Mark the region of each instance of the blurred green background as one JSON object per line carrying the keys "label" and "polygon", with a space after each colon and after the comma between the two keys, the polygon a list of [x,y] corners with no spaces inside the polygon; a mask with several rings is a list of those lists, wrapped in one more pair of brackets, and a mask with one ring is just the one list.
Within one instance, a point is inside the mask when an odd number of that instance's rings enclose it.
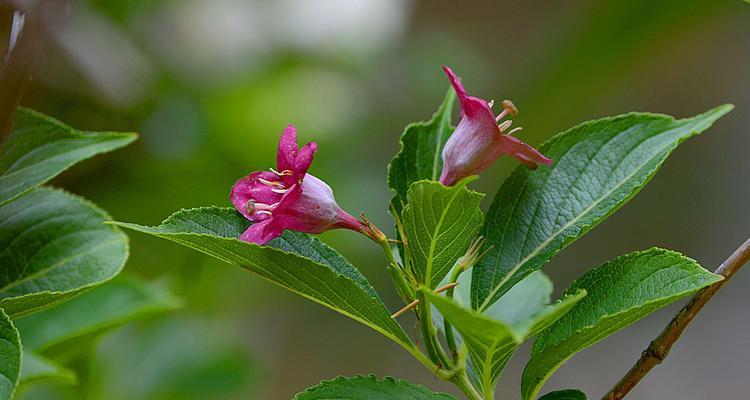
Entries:
{"label": "blurred green background", "polygon": [[[232,182],[251,171],[273,166],[277,139],[288,122],[298,125],[300,141],[317,141],[320,149],[311,171],[334,187],[339,204],[353,214],[364,212],[378,225],[388,229],[386,165],[398,148],[398,138],[407,123],[429,118],[449,86],[439,67],[453,66],[471,93],[490,99],[512,99],[522,112],[515,118],[523,139],[536,145],[560,131],[585,120],[631,111],[652,111],[687,117],[729,101],[737,108],[703,136],[687,141],[671,158],[650,185],[616,215],[562,253],[546,269],[560,291],[585,270],[620,254],[657,245],[684,252],[712,270],[750,233],[750,157],[750,6],[738,0],[503,1],[289,0],[72,0],[68,26],[59,29],[39,63],[23,103],[81,129],[138,131],[142,139],[125,150],[91,160],[58,178],[54,184],[92,199],[119,220],[154,225],[177,209],[206,205],[230,205],[227,198]],[[287,399],[323,379],[362,373],[391,375],[452,392],[398,347],[367,328],[276,287],[244,271],[167,242],[132,233],[131,257],[125,273],[164,282],[186,303],[182,310],[123,327],[93,346],[89,358],[78,363],[83,375],[80,387],[39,386],[25,393],[27,399]],[[687,332],[664,366],[656,369],[632,394],[633,399],[726,399],[747,397],[750,317],[750,273],[741,273],[712,303]],[[675,304],[572,359],[551,380],[547,388],[580,387],[595,399],[617,381],[677,308]],[[365,273],[392,309],[400,307],[376,245],[348,231],[322,235]],[[497,398],[517,398],[526,349],[514,357],[502,380]],[[503,159],[473,186],[492,194],[516,163]]]}

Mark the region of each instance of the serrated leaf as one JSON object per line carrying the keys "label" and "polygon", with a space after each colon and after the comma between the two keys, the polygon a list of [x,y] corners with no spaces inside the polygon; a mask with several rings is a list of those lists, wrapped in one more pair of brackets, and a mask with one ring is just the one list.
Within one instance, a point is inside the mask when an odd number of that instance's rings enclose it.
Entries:
{"label": "serrated leaf", "polygon": [[251,223],[231,208],[208,207],[182,211],[175,213],[158,226],[150,227],[126,223],[116,223],[124,227],[170,240],[195,249],[229,263],[243,267],[289,290],[365,324],[409,349],[415,348],[402,328],[391,318],[389,312],[365,277],[342,256],[317,239],[305,234],[288,231],[264,247],[236,239]]}
{"label": "serrated leaf", "polygon": [[479,205],[484,195],[467,189],[466,185],[474,179],[464,179],[452,188],[433,181],[420,181],[411,185],[407,197],[408,203],[402,214],[402,222],[407,239],[413,267],[420,281],[434,289],[450,271],[458,259],[465,253],[480,227],[483,216]]}
{"label": "serrated leaf", "polygon": [[582,391],[575,389],[567,389],[565,390],[556,391],[545,394],[537,400],[586,400],[586,395]]}
{"label": "serrated leaf", "polygon": [[721,277],[705,270],[693,260],[673,251],[653,248],[649,250],[627,254],[589,271],[573,283],[566,293],[585,289],[589,294],[569,312],[554,324],[539,334],[533,346],[532,356],[523,373],[522,392],[524,400],[533,399],[549,376],[570,357],[617,331],[628,326],[659,308],[721,280]]}
{"label": "serrated leaf", "polygon": [[558,320],[575,306],[586,294],[585,289],[565,296],[557,302],[546,306],[527,319],[512,324],[494,318],[463,306],[444,296],[438,295],[424,287],[420,289],[430,301],[460,334],[463,341],[466,345],[475,371],[485,392],[489,394],[493,391],[500,374],[510,358],[522,343]]}
{"label": "serrated leaf", "polygon": [[429,121],[409,124],[405,129],[400,140],[400,150],[392,160],[388,167],[388,184],[394,195],[391,203],[396,211],[396,215],[400,216],[404,205],[407,204],[407,193],[411,184],[420,180],[439,180],[442,169],[442,149],[454,129],[451,124],[451,113],[456,97],[454,90],[449,89],[440,107]]}
{"label": "serrated leaf", "polygon": [[148,286],[132,278],[123,280],[118,278],[65,303],[18,320],[16,324],[26,348],[47,356],[58,356],[63,353],[75,351],[77,345],[85,343],[107,331],[136,319],[144,318],[155,314],[173,310],[179,307],[179,301],[163,289]]}
{"label": "serrated leaf", "polygon": [[110,216],[86,200],[62,191],[45,188],[36,188],[14,201],[0,207],[0,263],[3,267],[0,276],[0,305],[12,319],[59,303],[107,281],[120,272],[128,256],[128,239],[117,227],[103,224]]}
{"label": "serrated leaf", "polygon": [[25,350],[23,356],[23,364],[20,375],[19,385],[25,385],[44,380],[52,380],[69,384],[75,384],[77,380],[75,373],[71,370],[61,367],[52,361],[32,352]]}
{"label": "serrated leaf", "polygon": [[8,202],[28,191],[46,182],[76,163],[98,154],[108,152],[122,147],[134,141],[137,137],[134,133],[90,132],[78,131],[50,117],[29,109],[19,108],[16,112],[14,129],[0,150],[0,205]]}
{"label": "serrated leaf", "polygon": [[18,382],[21,366],[22,350],[19,335],[13,324],[7,314],[0,308],[0,400],[11,400]]}
{"label": "serrated leaf", "polygon": [[724,105],[692,118],[676,120],[670,116],[644,113],[634,113],[587,122],[558,135],[541,146],[540,151],[554,160],[554,165],[532,171],[522,167],[517,168],[499,189],[487,214],[482,234],[493,250],[474,268],[472,283],[472,307],[485,310],[517,282],[530,273],[540,268],[560,250],[590,230],[618,209],[631,198],[650,180],[667,157],[682,141],[709,128],[712,123],[732,109],[732,105]]}
{"label": "serrated leaf", "polygon": [[402,400],[455,400],[451,395],[440,393],[436,393],[422,386],[409,383],[405,381],[387,377],[382,380],[372,376],[356,376],[351,378],[339,377],[333,380],[323,382],[296,395],[293,400],[391,400],[395,399]]}

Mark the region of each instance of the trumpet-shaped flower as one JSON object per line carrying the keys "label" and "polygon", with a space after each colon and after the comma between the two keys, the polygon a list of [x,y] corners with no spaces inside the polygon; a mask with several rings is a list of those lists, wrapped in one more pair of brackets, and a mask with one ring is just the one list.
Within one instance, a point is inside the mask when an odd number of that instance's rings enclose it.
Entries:
{"label": "trumpet-shaped flower", "polygon": [[236,209],[248,219],[254,222],[241,236],[241,240],[262,245],[279,236],[287,229],[308,233],[321,233],[330,229],[341,228],[351,229],[372,237],[373,233],[369,225],[359,220],[342,210],[336,202],[331,188],[323,181],[307,172],[313,160],[313,156],[317,149],[316,143],[309,143],[298,149],[295,126],[289,124],[281,137],[277,154],[277,169],[268,171],[256,171],[237,181],[231,190],[230,199]]}
{"label": "trumpet-shaped flower", "polygon": [[531,146],[511,135],[521,128],[509,129],[513,121],[502,119],[509,115],[514,115],[517,111],[512,102],[506,100],[502,102],[503,109],[496,117],[492,110],[492,104],[482,99],[468,95],[460,80],[450,68],[444,66],[444,70],[457,94],[461,108],[460,120],[454,132],[446,143],[442,153],[443,167],[440,182],[448,186],[453,185],[465,177],[478,174],[488,167],[503,154],[510,155],[530,168],[535,169],[540,164],[548,165],[553,162]]}

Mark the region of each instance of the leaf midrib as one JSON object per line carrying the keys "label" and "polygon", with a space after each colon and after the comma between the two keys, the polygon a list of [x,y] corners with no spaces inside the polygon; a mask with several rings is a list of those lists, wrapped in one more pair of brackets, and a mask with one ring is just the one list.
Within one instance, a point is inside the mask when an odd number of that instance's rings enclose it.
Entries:
{"label": "leaf midrib", "polygon": [[[485,310],[488,306],[492,304],[492,299],[504,284],[508,282],[517,271],[530,260],[541,252],[545,247],[559,236],[559,235],[581,219],[594,208],[600,204],[608,196],[615,191],[619,189],[634,176],[655,159],[665,150],[671,147],[675,148],[675,142],[669,142],[667,146],[663,146],[660,150],[654,153],[655,155],[644,161],[639,167],[635,169],[610,190],[606,192],[595,201],[576,216],[550,236],[525,257],[517,263],[513,267],[498,284],[494,286],[480,307],[480,310]],[[662,134],[669,132],[665,130]],[[622,132],[615,136],[620,136]],[[676,126],[673,129],[680,127]]]}

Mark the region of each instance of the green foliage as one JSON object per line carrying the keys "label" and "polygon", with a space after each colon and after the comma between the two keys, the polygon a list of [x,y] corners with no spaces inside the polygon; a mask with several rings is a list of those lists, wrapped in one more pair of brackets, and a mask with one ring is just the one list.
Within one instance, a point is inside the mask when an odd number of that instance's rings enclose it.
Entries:
{"label": "green foliage", "polygon": [[67,384],[75,384],[77,380],[75,373],[71,370],[62,367],[51,360],[45,358],[25,348],[23,356],[23,361],[19,384],[22,386],[44,380],[45,381],[50,380]]}
{"label": "green foliage", "polygon": [[586,400],[586,395],[582,391],[575,389],[568,389],[548,393],[543,396],[538,399],[540,400]]}
{"label": "green foliage", "polygon": [[57,304],[105,282],[119,273],[128,256],[127,237],[116,227],[103,224],[109,217],[106,213],[84,199],[59,190],[38,187],[14,201],[0,207],[0,249],[0,264],[5,268],[0,279],[0,305],[10,317],[15,318]]}
{"label": "green foliage", "polygon": [[59,357],[73,351],[105,332],[133,320],[140,319],[159,313],[176,309],[180,304],[171,294],[160,288],[149,287],[133,279],[122,279],[118,278],[65,303],[23,318],[16,322],[17,327],[21,334],[25,348],[44,355]]}
{"label": "green foliage", "polygon": [[391,203],[396,212],[396,216],[400,216],[404,205],[408,203],[407,194],[412,183],[422,180],[438,180],[442,170],[442,149],[454,129],[451,123],[451,113],[456,97],[454,90],[449,89],[440,107],[429,121],[413,123],[407,126],[400,139],[401,148],[388,167],[388,184],[394,194]]}
{"label": "green foliage", "polygon": [[720,280],[720,276],[708,272],[693,260],[671,251],[660,249],[652,249],[624,255],[588,272],[573,283],[565,293],[569,294],[585,289],[589,294],[563,317],[540,334],[534,343],[531,359],[524,370],[522,384],[523,400],[529,400],[535,397],[548,377],[571,356],[666,305]]}
{"label": "green foliage", "polygon": [[587,122],[558,135],[542,145],[541,151],[555,161],[553,165],[532,171],[519,166],[504,183],[496,195],[486,217],[482,233],[493,250],[474,268],[472,282],[472,307],[484,311],[516,283],[532,272],[539,269],[559,251],[609,216],[631,198],[650,180],[661,165],[678,144],[710,127],[713,122],[731,110],[731,105],[725,105],[689,119],[676,120],[669,116],[644,113],[634,113]]}
{"label": "green foliage", "polygon": [[296,395],[293,400],[390,400],[394,399],[405,400],[453,400],[453,396],[433,392],[422,386],[409,383],[405,381],[387,377],[380,381],[375,376],[356,376],[352,378],[340,377],[333,380],[323,382]]}
{"label": "green foliage", "polygon": [[170,240],[195,249],[229,263],[243,267],[287,289],[365,324],[409,349],[413,348],[410,339],[396,322],[390,318],[390,314],[372,287],[356,268],[334,250],[316,239],[304,234],[288,231],[281,237],[271,242],[271,246],[261,246],[236,239],[250,224],[242,215],[229,208],[208,207],[176,212],[157,227],[149,227],[126,223],[116,223],[124,227]]}
{"label": "green foliage", "polygon": [[18,332],[9,317],[0,308],[0,400],[8,400],[12,399],[15,388],[18,382],[21,366],[22,350]]}
{"label": "green foliage", "polygon": [[479,205],[484,195],[467,189],[466,185],[476,178],[467,178],[451,188],[434,181],[420,181],[412,184],[407,195],[408,203],[403,211],[402,218],[403,227],[408,240],[409,255],[414,269],[419,281],[434,289],[450,271],[457,259],[465,253],[480,227],[483,217]]}
{"label": "green foliage", "polygon": [[509,322],[495,319],[460,305],[446,297],[435,294],[426,288],[422,288],[423,293],[460,334],[469,351],[475,371],[479,377],[483,388],[487,393],[491,393],[502,370],[509,359],[515,351],[521,344],[558,320],[575,306],[586,294],[586,290],[578,290],[565,295],[562,299],[555,303],[544,307],[526,319]]}
{"label": "green foliage", "polygon": [[76,130],[52,118],[29,109],[19,108],[16,113],[14,129],[0,150],[0,205],[8,202],[28,191],[48,181],[76,163],[98,154],[108,152],[122,147],[136,140],[136,135],[132,133],[94,132],[84,132]]}

